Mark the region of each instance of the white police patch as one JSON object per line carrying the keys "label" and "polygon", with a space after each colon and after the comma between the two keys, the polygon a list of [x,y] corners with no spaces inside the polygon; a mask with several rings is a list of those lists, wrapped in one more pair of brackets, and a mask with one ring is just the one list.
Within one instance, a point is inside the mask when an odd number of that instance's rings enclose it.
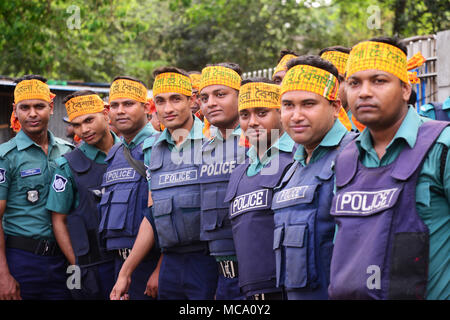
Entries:
{"label": "white police patch", "polygon": [[55,178],[52,186],[53,188],[56,192],[62,192],[66,189],[65,188],[67,182],[67,179],[60,175],[56,174],[55,173]]}
{"label": "white police patch", "polygon": [[4,183],[6,180],[6,170],[2,168],[0,168],[0,183]]}

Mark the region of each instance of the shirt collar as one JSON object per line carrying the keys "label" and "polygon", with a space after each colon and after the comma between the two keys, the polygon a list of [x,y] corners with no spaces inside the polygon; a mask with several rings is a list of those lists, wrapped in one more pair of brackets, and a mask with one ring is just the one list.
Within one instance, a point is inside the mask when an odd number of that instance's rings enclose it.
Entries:
{"label": "shirt collar", "polygon": [[275,154],[276,155],[279,151],[288,152],[292,152],[295,143],[287,133],[285,132],[279,139],[268,148],[261,159],[259,159],[257,151],[255,147],[251,146],[247,152],[247,154],[250,159],[252,163],[258,163],[265,164],[269,162]]}
{"label": "shirt collar", "polygon": [[[319,144],[315,149],[311,158],[312,159],[317,151],[324,148],[328,148],[335,147],[339,145],[342,139],[348,132],[348,131],[340,121],[336,120],[331,129],[327,133]],[[301,162],[306,160],[307,155],[305,149],[303,145],[299,145],[294,156],[294,159]]]}
{"label": "shirt collar", "polygon": [[[200,119],[196,118],[198,117],[193,116],[194,120],[193,125],[186,138],[179,147],[189,140],[201,140],[204,138],[202,130],[203,130],[203,124]],[[155,143],[156,144],[162,141],[166,141],[169,144],[173,146],[177,146],[176,145],[170,133],[166,127]]]}
{"label": "shirt collar", "polygon": [[[106,154],[96,147],[83,142],[79,147],[79,148],[89,159],[94,160],[97,158],[99,153],[104,155],[106,158]],[[115,144],[122,141],[120,139],[113,131],[110,131],[113,137],[113,144]]]}
{"label": "shirt collar", "polygon": [[[242,132],[242,130],[240,126],[240,124],[238,124],[233,130],[230,136],[240,136]],[[223,137],[220,130],[217,127],[216,135],[211,138],[211,141],[217,140],[220,141],[224,141]]]}
{"label": "shirt collar", "polygon": [[[16,137],[16,141],[17,149],[20,151],[25,149],[31,146],[32,145],[34,145],[40,148],[26,133],[21,130],[17,133]],[[49,131],[47,131],[48,137],[49,147],[49,151],[54,146],[56,142],[53,134]]]}
{"label": "shirt collar", "polygon": [[[400,126],[392,140],[386,148],[386,150],[397,141],[405,141],[412,149],[416,142],[418,130],[423,121],[421,119],[413,107],[408,107],[408,111]],[[370,130],[364,130],[355,141],[358,147],[363,149],[367,152],[373,148],[372,137],[371,139]]]}
{"label": "shirt collar", "polygon": [[144,141],[147,138],[151,136],[156,133],[156,131],[153,127],[149,121],[138,133],[132,140],[129,144],[123,139],[122,141],[125,146],[130,149],[132,149],[137,145]]}

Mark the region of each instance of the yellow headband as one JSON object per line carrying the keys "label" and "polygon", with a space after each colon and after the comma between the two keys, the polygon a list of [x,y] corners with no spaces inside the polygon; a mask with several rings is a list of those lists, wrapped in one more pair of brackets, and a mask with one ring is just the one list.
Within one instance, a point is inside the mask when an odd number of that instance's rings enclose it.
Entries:
{"label": "yellow headband", "polygon": [[378,70],[387,72],[397,77],[402,81],[407,84],[409,83],[407,71],[407,58],[405,53],[395,46],[380,42],[366,41],[358,44],[352,48],[347,65],[347,73],[346,77],[348,78],[356,72],[367,70]]}
{"label": "yellow headband", "polygon": [[321,58],[330,62],[337,68],[340,75],[345,75],[347,62],[349,57],[349,54],[343,52],[337,51],[325,51],[321,56]]}
{"label": "yellow headband", "polygon": [[205,67],[202,71],[200,86],[199,90],[201,91],[204,88],[211,85],[224,85],[232,88],[238,90],[240,89],[241,77],[237,72],[229,68],[220,66],[208,66],[210,67]]}
{"label": "yellow headband", "polygon": [[50,91],[49,86],[45,83],[39,80],[35,79],[29,80],[24,80],[17,84],[14,91],[14,103],[16,104],[23,100],[27,100],[36,99],[45,101],[50,103],[52,100],[52,96],[54,96]]}
{"label": "yellow headband", "polygon": [[125,79],[116,79],[111,85],[109,97],[109,103],[117,99],[128,98],[139,102],[146,103],[147,101],[147,89],[144,85],[139,82],[131,80]]}
{"label": "yellow headband", "polygon": [[335,76],[327,71],[319,68],[308,65],[297,65],[288,70],[282,82],[280,96],[289,91],[309,91],[320,95],[327,99],[333,101],[337,99],[339,88],[339,82]]}
{"label": "yellow headband", "polygon": [[189,75],[191,82],[193,90],[194,89],[195,89],[199,90],[201,78],[201,74],[191,74]]}
{"label": "yellow headband", "polygon": [[191,79],[187,76],[178,73],[170,72],[165,72],[167,73],[162,73],[156,76],[153,86],[153,96],[155,97],[162,93],[177,93],[185,95],[190,97],[192,94],[192,90]]}
{"label": "yellow headband", "polygon": [[261,107],[264,108],[280,108],[280,86],[278,85],[259,82],[254,82],[242,85],[239,92],[239,102],[238,107],[239,111],[244,109]]}
{"label": "yellow headband", "polygon": [[92,95],[87,95],[74,97],[67,101],[65,104],[69,120],[70,122],[77,117],[82,115],[96,113],[104,111],[104,102],[99,96],[95,94],[90,94]]}
{"label": "yellow headband", "polygon": [[297,58],[297,56],[292,54],[287,54],[285,55],[284,55],[274,70],[272,78],[276,75],[275,74],[279,72],[280,71],[286,71],[287,69],[287,62],[292,59]]}

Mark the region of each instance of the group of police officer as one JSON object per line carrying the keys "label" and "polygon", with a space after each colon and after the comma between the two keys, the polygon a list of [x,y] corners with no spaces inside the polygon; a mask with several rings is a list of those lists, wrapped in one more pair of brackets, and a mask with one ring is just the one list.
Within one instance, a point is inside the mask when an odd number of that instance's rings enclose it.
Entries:
{"label": "group of police officer", "polygon": [[[293,52],[283,50],[272,80],[261,78],[241,79],[242,71],[237,64],[227,62],[205,66],[201,73],[188,73],[173,66],[154,70],[153,98],[149,100],[146,85],[137,79],[120,75],[112,81],[107,106],[95,92],[84,90],[69,95],[64,99],[69,121],[83,142],[77,149],[48,131],[48,122],[53,110],[52,95],[43,77],[31,75],[18,79],[14,94],[13,112],[21,127],[16,136],[0,146],[0,299],[203,299],[207,300],[382,299],[450,299],[450,128],[450,97],[441,105],[424,105],[419,112],[440,121],[425,119],[409,103],[411,88],[406,66],[406,49],[396,38],[376,38],[356,44],[353,48],[331,47],[323,50],[316,56],[299,56]],[[79,285],[68,285],[68,265],[78,267]],[[161,122],[154,126],[147,119],[149,113]],[[119,131],[121,139],[111,129],[111,124]]]}

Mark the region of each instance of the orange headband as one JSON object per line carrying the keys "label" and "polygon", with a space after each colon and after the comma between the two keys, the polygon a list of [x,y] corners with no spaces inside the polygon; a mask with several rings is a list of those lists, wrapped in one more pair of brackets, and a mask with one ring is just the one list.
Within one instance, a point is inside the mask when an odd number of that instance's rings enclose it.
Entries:
{"label": "orange headband", "polygon": [[192,88],[195,89],[199,90],[201,78],[201,74],[190,74],[189,76],[191,80]]}
{"label": "orange headband", "polygon": [[407,61],[406,54],[398,48],[392,45],[380,42],[368,41],[360,43],[353,47],[350,53],[347,65],[347,72],[346,77],[348,78],[356,72],[373,69],[387,72],[397,77],[407,85],[409,82],[407,71]]}
{"label": "orange headband", "polygon": [[187,76],[178,73],[170,72],[165,72],[167,73],[162,73],[156,76],[153,86],[153,96],[155,97],[162,93],[167,93],[172,92],[182,94],[190,97],[192,94],[192,90],[191,79]]}
{"label": "orange headband", "polygon": [[280,108],[280,86],[278,85],[259,82],[255,82],[251,83],[248,83],[242,86],[241,87],[239,93],[239,102],[238,109],[241,110],[251,108],[256,108],[260,107],[265,108]]}
{"label": "orange headband", "polygon": [[292,59],[297,58],[297,56],[292,54],[285,54],[279,62],[274,71],[273,74],[272,79],[275,75],[275,74],[279,72],[280,71],[286,71],[287,69],[287,62],[291,60]]}
{"label": "orange headband", "polygon": [[90,94],[92,95],[87,95],[74,97],[67,101],[65,104],[69,120],[70,122],[77,117],[82,115],[101,112],[104,110],[104,102],[99,96],[95,94]]}
{"label": "orange headband", "polygon": [[280,96],[289,91],[309,91],[320,95],[329,100],[335,101],[338,97],[339,83],[335,76],[327,71],[319,68],[308,65],[297,65],[288,70],[282,82]]}
{"label": "orange headband", "polygon": [[29,80],[24,80],[17,84],[14,91],[14,103],[16,104],[23,100],[27,100],[36,99],[45,101],[50,103],[54,95],[50,91],[49,86],[45,83],[39,80],[35,79]]}
{"label": "orange headband", "polygon": [[240,89],[241,77],[237,72],[229,68],[220,66],[208,66],[210,67],[205,67],[202,71],[200,86],[199,90],[201,91],[204,88],[211,85],[224,85],[232,88],[238,90]]}
{"label": "orange headband", "polygon": [[337,51],[325,51],[321,56],[321,58],[330,62],[338,69],[339,74],[344,75],[346,71],[346,67],[349,56],[349,54],[343,52]]}
{"label": "orange headband", "polygon": [[117,99],[128,98],[142,103],[147,103],[147,89],[144,85],[139,82],[131,80],[125,79],[116,79],[111,85],[109,97],[109,103]]}

